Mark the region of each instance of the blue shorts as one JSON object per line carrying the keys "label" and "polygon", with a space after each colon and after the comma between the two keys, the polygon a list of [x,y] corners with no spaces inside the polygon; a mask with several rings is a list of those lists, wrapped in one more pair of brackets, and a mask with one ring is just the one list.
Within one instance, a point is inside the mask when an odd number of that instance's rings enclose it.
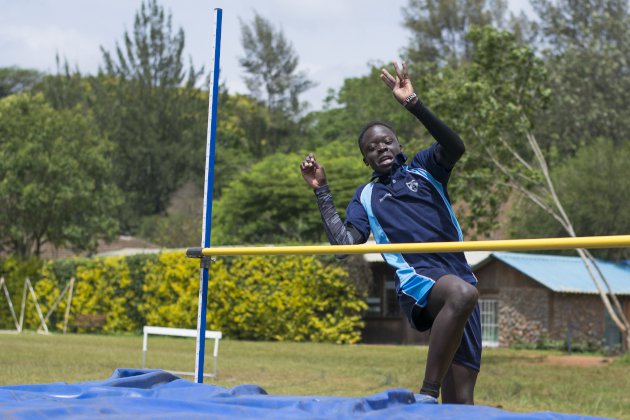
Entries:
{"label": "blue shorts", "polygon": [[[480,368],[482,345],[481,332],[480,311],[479,306],[477,303],[465,326],[461,342],[453,358],[453,362],[475,370],[479,372]],[[417,300],[406,294],[398,292],[398,297],[399,303],[402,309],[413,328],[421,332],[428,330],[432,327],[433,319],[427,312],[425,308],[417,304]]]}

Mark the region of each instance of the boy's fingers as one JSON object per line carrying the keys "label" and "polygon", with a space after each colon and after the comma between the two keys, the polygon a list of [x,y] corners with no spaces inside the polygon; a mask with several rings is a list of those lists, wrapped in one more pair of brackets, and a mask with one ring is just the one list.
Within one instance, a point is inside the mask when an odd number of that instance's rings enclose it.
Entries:
{"label": "boy's fingers", "polygon": [[395,79],[386,69],[382,69],[380,77],[385,82],[388,87],[393,88],[395,85]]}
{"label": "boy's fingers", "polygon": [[398,79],[401,80],[403,79],[403,77],[396,61],[393,62],[393,63],[396,74]]}

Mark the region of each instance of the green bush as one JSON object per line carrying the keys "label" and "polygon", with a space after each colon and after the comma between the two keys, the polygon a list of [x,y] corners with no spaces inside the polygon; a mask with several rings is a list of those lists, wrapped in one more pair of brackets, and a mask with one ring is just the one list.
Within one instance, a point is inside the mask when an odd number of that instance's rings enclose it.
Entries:
{"label": "green bush", "polygon": [[[93,317],[106,316],[102,325],[75,327],[78,331],[83,332],[97,329],[104,332],[127,332],[140,331],[144,320],[139,316],[137,307],[140,303],[141,295],[141,288],[131,268],[142,270],[142,265],[134,264],[134,258],[110,257],[106,258],[59,260],[49,262],[41,269],[41,278],[35,287],[40,304],[45,312],[49,310],[71,277],[75,278],[69,325],[73,329],[79,317]],[[50,327],[61,329],[67,301],[66,295],[51,316]]]}
{"label": "green bush", "polygon": [[[359,296],[346,271],[335,264],[326,264],[314,257],[292,256],[288,257],[248,257],[220,259],[212,264],[209,282],[207,317],[207,328],[222,331],[226,337],[257,340],[319,341],[341,343],[353,343],[360,340],[361,316],[366,306]],[[45,316],[72,277],[76,278],[69,321],[70,329],[82,332],[96,330],[107,332],[139,332],[144,324],[185,328],[194,328],[196,324],[199,283],[199,260],[184,258],[181,252],[170,252],[157,255],[57,260],[43,264],[37,261],[18,263],[13,260],[5,260],[0,267],[12,289],[22,286],[24,277],[28,272],[34,286],[42,310]],[[48,321],[49,330],[62,330],[68,296],[64,296]],[[37,328],[39,321],[34,308],[27,308],[26,328]],[[86,326],[77,323],[78,318],[105,316],[102,325]],[[5,328],[15,328],[9,313],[0,307],[0,320]],[[15,306],[19,306],[18,293],[11,291]]]}
{"label": "green bush", "polygon": [[[337,267],[325,266],[315,257],[247,257],[228,259],[219,259],[212,264],[208,288],[207,324],[209,329],[221,330],[227,337],[258,340],[322,341],[341,343],[353,343],[360,340],[361,314],[365,307],[364,302],[358,297],[354,287],[348,280],[347,272]],[[196,323],[199,280],[198,260],[184,260],[179,254],[165,253],[160,255],[158,261],[147,265],[142,311],[148,323],[167,326],[193,327]]]}

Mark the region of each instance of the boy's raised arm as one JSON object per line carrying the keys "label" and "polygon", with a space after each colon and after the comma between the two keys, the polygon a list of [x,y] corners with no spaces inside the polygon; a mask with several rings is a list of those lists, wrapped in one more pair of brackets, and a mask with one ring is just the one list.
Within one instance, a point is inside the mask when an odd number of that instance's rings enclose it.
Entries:
{"label": "boy's raised arm", "polygon": [[433,114],[418,98],[409,79],[406,63],[402,62],[402,71],[398,66],[397,62],[393,62],[397,77],[393,77],[386,69],[382,69],[380,77],[387,86],[391,89],[393,94],[397,101],[413,114],[423,124],[438,143],[437,156],[438,163],[446,169],[450,170],[465,152],[465,146],[459,135]]}

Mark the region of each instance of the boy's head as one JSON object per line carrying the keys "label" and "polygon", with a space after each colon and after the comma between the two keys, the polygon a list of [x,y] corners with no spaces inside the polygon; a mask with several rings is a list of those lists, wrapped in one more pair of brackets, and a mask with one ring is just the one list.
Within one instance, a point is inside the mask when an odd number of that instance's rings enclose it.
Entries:
{"label": "boy's head", "polygon": [[375,172],[382,173],[387,173],[391,168],[397,155],[402,152],[402,147],[399,143],[393,127],[387,123],[382,121],[372,121],[365,125],[358,137],[358,142],[363,158],[364,163],[372,168]]}

